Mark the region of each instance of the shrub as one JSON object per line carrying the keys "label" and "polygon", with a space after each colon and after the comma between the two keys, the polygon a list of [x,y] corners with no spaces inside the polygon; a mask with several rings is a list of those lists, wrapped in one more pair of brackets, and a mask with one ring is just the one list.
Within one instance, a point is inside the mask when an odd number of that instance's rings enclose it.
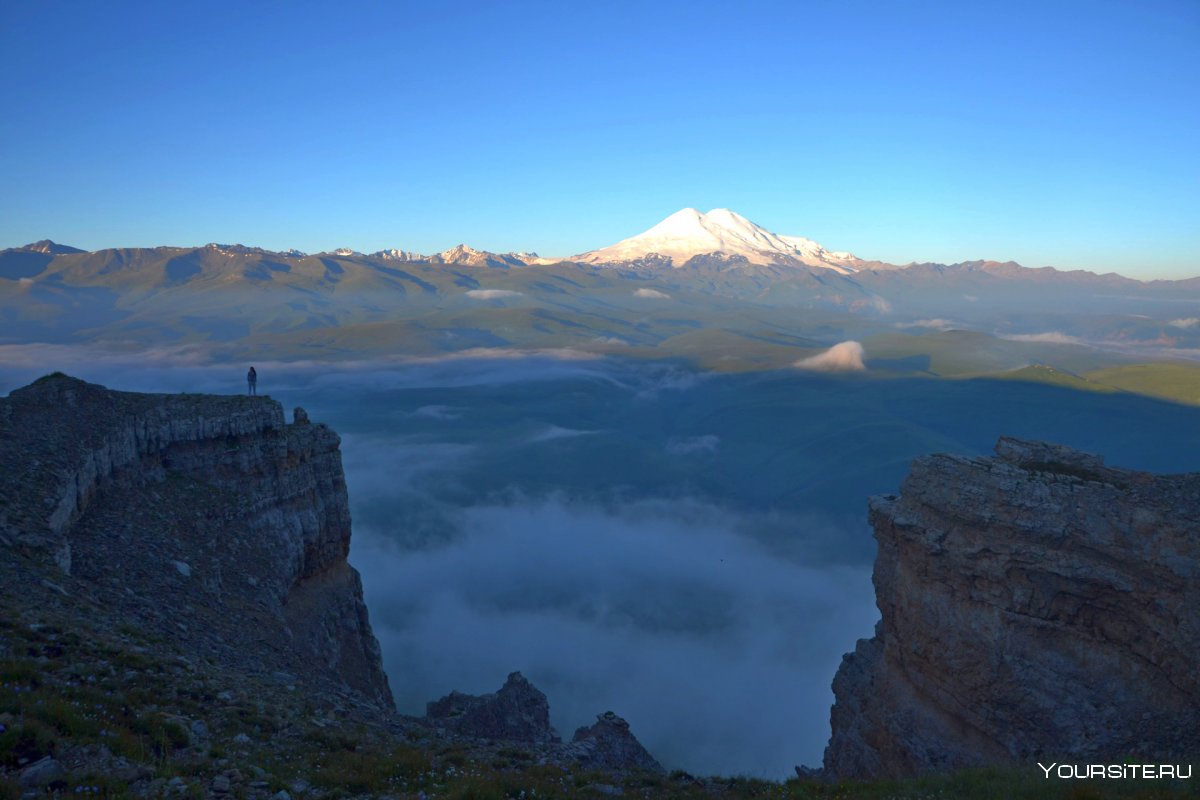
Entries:
{"label": "shrub", "polygon": [[22,764],[35,761],[47,755],[51,755],[56,751],[57,737],[53,729],[38,721],[28,720],[0,735],[0,765],[6,769],[14,769]]}

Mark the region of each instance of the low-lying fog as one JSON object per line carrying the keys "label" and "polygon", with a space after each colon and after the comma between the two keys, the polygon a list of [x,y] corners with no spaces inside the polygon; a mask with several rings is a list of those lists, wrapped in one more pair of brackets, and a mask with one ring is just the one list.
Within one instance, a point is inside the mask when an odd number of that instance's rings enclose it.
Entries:
{"label": "low-lying fog", "polygon": [[[1200,470],[1200,410],[1124,395],[1089,394],[1011,381],[878,380],[868,375],[834,376],[795,372],[709,376],[672,366],[556,353],[341,365],[258,365],[260,390],[340,431],[355,526],[351,561],[362,571],[367,599],[399,707],[412,715],[453,689],[474,693],[495,691],[512,670],[520,670],[549,696],[553,722],[564,737],[610,708],[628,719],[640,740],[668,769],[787,777],[795,764],[818,764],[828,735],[831,680],[843,654],[870,633],[877,617],[870,577],[874,546],[864,514],[868,494],[895,491],[913,456],[936,450],[985,453],[1001,433],[1051,439],[1105,454],[1113,464],[1167,471]],[[56,368],[118,389],[243,392],[245,366],[188,365],[150,355],[131,360],[78,358],[58,349],[11,358],[0,372],[0,391],[6,392]]]}

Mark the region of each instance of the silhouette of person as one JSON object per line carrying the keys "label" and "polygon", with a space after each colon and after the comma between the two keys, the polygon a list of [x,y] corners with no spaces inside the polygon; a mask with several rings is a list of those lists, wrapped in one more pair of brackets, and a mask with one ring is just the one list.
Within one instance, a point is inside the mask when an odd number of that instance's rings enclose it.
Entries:
{"label": "silhouette of person", "polygon": [[252,365],[247,373],[248,389],[248,394],[251,396],[256,396],[256,392],[257,374],[255,369]]}

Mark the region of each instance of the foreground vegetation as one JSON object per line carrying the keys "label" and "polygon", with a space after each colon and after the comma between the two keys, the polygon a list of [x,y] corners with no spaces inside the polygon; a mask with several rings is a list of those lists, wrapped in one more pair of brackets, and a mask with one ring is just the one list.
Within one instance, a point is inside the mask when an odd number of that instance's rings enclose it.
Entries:
{"label": "foreground vegetation", "polygon": [[[0,619],[0,800],[34,797],[344,798],[373,797],[485,800],[581,797],[846,799],[927,798],[1147,798],[1195,796],[1194,781],[1047,781],[1038,769],[983,769],[902,781],[824,783],[796,778],[782,783],[741,777],[698,778],[686,773],[612,775],[538,763],[538,756],[515,746],[480,747],[438,739],[417,726],[381,727],[315,709],[286,688],[242,684],[241,689],[226,689],[228,678],[180,657],[168,658],[156,641],[125,629],[119,642],[99,642],[48,623],[28,623],[7,612]],[[64,773],[40,785],[21,787],[19,771],[49,755],[64,765]]]}

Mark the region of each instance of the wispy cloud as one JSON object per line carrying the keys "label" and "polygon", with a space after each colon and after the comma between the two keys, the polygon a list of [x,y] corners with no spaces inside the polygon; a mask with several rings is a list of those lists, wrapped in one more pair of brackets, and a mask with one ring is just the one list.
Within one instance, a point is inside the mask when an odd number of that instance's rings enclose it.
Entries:
{"label": "wispy cloud", "polygon": [[474,299],[487,300],[509,298],[522,296],[523,293],[511,290],[491,289],[474,289],[465,292],[466,296]]}
{"label": "wispy cloud", "polygon": [[532,436],[529,441],[535,443],[594,434],[598,431],[572,429],[554,425],[550,425]]}
{"label": "wispy cloud", "polygon": [[650,383],[635,394],[635,399],[642,401],[655,401],[662,392],[683,392],[691,390],[711,379],[713,374],[692,371],[675,367],[668,367],[654,378]]}
{"label": "wispy cloud", "polygon": [[673,438],[666,443],[665,448],[668,453],[675,455],[702,455],[716,453],[720,446],[720,437],[711,434],[697,436]]}
{"label": "wispy cloud", "polygon": [[426,405],[418,408],[412,412],[412,416],[422,417],[442,421],[453,421],[461,418],[462,414],[460,410],[450,406],[440,405]]}
{"label": "wispy cloud", "polygon": [[657,299],[670,299],[671,295],[661,291],[649,288],[639,288],[634,293],[635,297]]}
{"label": "wispy cloud", "polygon": [[866,367],[864,361],[865,352],[863,346],[858,341],[844,341],[833,346],[822,353],[794,362],[794,366],[801,369],[832,372],[843,371],[865,371]]}
{"label": "wispy cloud", "polygon": [[960,326],[954,320],[942,318],[933,318],[931,319],[923,319],[905,323],[896,323],[896,327],[901,329],[910,328],[922,328],[940,330],[947,330]]}
{"label": "wispy cloud", "polygon": [[1005,339],[1015,341],[1090,346],[1090,343],[1080,338],[1057,331],[1050,331],[1032,334],[1012,334],[999,337]]}
{"label": "wispy cloud", "polygon": [[1191,317],[1172,320],[1167,323],[1168,325],[1181,328],[1188,328],[1200,326],[1200,318],[1196,317]]}

